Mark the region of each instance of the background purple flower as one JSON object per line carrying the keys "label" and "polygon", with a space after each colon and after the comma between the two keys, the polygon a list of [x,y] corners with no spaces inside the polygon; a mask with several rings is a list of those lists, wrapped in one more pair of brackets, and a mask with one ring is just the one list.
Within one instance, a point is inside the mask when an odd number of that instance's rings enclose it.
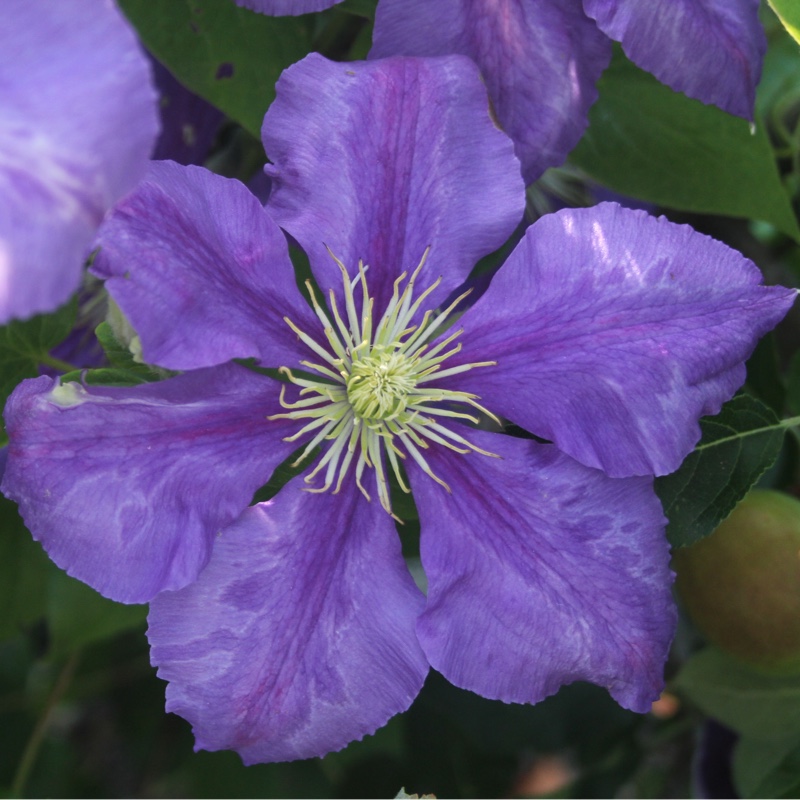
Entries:
{"label": "background purple flower", "polygon": [[611,58],[611,39],[621,42],[629,58],[674,89],[748,119],[753,119],[754,95],[767,42],[758,19],[758,0],[672,0],[668,2],[643,2],[639,0],[442,0],[380,0],[377,8],[371,58],[400,54],[429,56],[459,53],[470,57],[480,66],[499,122],[514,141],[527,184],[539,177],[548,167],[560,165],[586,129],[588,110],[597,98],[596,83]]}
{"label": "background purple flower", "polygon": [[[373,502],[362,498],[355,461],[336,492],[308,493],[296,477],[269,503],[246,508],[253,493],[297,446],[307,445],[320,427],[298,434],[327,392],[343,392],[335,372],[318,399],[228,360],[255,357],[263,366],[318,371],[337,369],[329,333],[298,292],[281,227],[303,246],[323,296],[344,310],[352,332],[365,309],[352,307],[347,288],[355,277],[368,284],[376,320],[394,306],[401,273],[419,264],[415,295],[432,286],[431,307],[462,285],[475,261],[500,246],[520,220],[525,199],[511,142],[493,124],[476,67],[462,57],[335,64],[313,54],[285,72],[263,128],[273,186],[266,212],[242,185],[199,169],[161,163],[104,224],[95,270],[140,334],[145,360],[186,373],[145,387],[101,388],[36,379],[17,388],[6,409],[11,444],[3,491],[18,502],[28,526],[58,564],[108,595],[127,602],[152,601],[149,632],[153,659],[168,682],[167,705],[191,721],[199,748],[236,748],[247,762],[307,757],[341,747],[408,707],[432,665],[455,684],[505,701],[536,702],[574,679],[597,682],[625,707],[644,712],[659,693],[674,620],[663,513],[652,489],[652,475],[673,470],[699,439],[698,416],[716,411],[744,380],[743,361],[794,300],[794,291],[763,286],[755,266],[722,244],[683,227],[611,204],[550,215],[531,227],[483,295],[458,321],[464,332],[430,389],[451,401],[458,391],[554,444],[473,429],[448,416],[439,440],[429,436],[420,459],[390,423],[413,430],[414,415],[369,418],[384,435],[395,432],[422,525],[421,558],[429,582],[426,600],[405,568],[392,518],[379,506],[380,469],[391,470],[390,450],[372,452],[362,478]],[[396,337],[405,342],[426,317],[412,306]],[[474,452],[453,452],[441,435],[461,435]],[[342,439],[336,427],[321,441],[323,460]],[[338,360],[347,371],[348,421],[353,349]],[[419,416],[449,411],[432,399]],[[331,251],[347,269],[344,280]]]}
{"label": "background purple flower", "polygon": [[134,34],[110,0],[64,0],[55,4],[44,0],[6,0],[0,6],[0,87],[0,323],[56,308],[78,288],[82,264],[96,230],[108,208],[131,189],[143,175],[158,130],[156,96],[151,83],[149,65],[139,48]]}
{"label": "background purple flower", "polygon": [[[430,56],[461,54],[472,58],[481,69],[498,121],[514,142],[526,183],[534,182],[547,168],[562,164],[587,127],[589,109],[597,98],[597,81],[611,59],[611,40],[620,42],[629,59],[674,89],[752,121],[756,91],[767,41],[758,17],[759,0],[672,0],[668,2],[643,2],[639,0],[384,0],[378,0],[371,58],[399,55]],[[337,0],[238,0],[238,4],[269,15],[305,13],[331,7]]]}
{"label": "background purple flower", "polygon": [[182,164],[202,164],[209,152],[224,119],[224,114],[202,98],[187,89],[159,62],[151,57],[155,85],[160,95],[159,106],[161,122],[161,133],[155,145],[152,158],[158,160],[172,160]]}
{"label": "background purple flower", "polygon": [[321,11],[341,2],[343,0],[235,0],[237,5],[266,14],[278,16],[289,15],[297,15]]}

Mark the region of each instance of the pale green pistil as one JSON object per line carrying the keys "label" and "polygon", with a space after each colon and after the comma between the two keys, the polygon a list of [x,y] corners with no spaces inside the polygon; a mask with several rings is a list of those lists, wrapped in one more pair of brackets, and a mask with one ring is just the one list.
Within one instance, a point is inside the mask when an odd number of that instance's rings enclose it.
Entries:
{"label": "pale green pistil", "polygon": [[[434,344],[430,343],[464,295],[442,312],[425,311],[418,325],[411,324],[426,297],[438,286],[439,280],[413,300],[414,284],[427,258],[427,251],[403,289],[406,272],[397,279],[389,306],[376,326],[372,318],[373,301],[368,292],[365,266],[359,261],[359,274],[352,283],[343,264],[335,256],[343,278],[345,309],[341,315],[333,291],[329,292],[333,322],[320,305],[309,282],[307,286],[330,349],[324,348],[285,317],[285,321],[323,363],[303,361],[301,365],[321,377],[296,377],[288,367],[280,368],[293,384],[301,387],[300,399],[293,403],[285,402],[285,389],[281,394],[281,404],[288,412],[272,416],[307,421],[288,441],[314,433],[295,464],[299,464],[316,446],[328,440],[331,444],[305,482],[309,484],[324,470],[324,485],[308,489],[318,493],[333,488],[338,492],[353,462],[357,486],[369,500],[369,494],[361,483],[365,467],[374,468],[380,503],[391,514],[388,482],[383,460],[384,456],[401,489],[407,492],[398,461],[409,456],[433,479],[450,489],[430,468],[423,453],[433,442],[463,454],[472,450],[492,457],[443,423],[448,419],[459,418],[478,423],[473,409],[492,415],[477,403],[473,394],[427,386],[432,381],[496,362],[480,362],[441,370],[443,362],[461,349],[461,344],[448,348],[462,334],[460,330]],[[362,298],[360,315],[355,302],[354,288],[360,284]],[[452,409],[453,404],[470,405],[472,413]]]}
{"label": "pale green pistil", "polygon": [[356,416],[368,420],[386,420],[395,418],[406,409],[408,397],[415,388],[417,377],[413,361],[408,359],[403,353],[391,348],[379,346],[372,350],[369,356],[352,364],[346,386],[348,399]]}

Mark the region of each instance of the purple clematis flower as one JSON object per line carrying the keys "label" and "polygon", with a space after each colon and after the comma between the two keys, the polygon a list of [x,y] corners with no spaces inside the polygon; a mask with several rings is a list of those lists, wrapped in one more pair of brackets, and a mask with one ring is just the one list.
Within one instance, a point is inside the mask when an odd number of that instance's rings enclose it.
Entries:
{"label": "purple clematis flower", "polygon": [[110,0],[4,0],[0,5],[0,164],[0,323],[54,309],[63,303],[79,286],[83,261],[105,212],[143,177],[158,130],[156,95],[152,86],[149,66],[130,27]]}
{"label": "purple clematis flower", "polygon": [[[371,59],[395,55],[434,56],[458,53],[472,58],[480,67],[499,122],[514,142],[527,184],[538,178],[548,167],[561,165],[587,128],[589,108],[597,98],[596,83],[611,59],[611,40],[618,41],[632,61],[674,89],[736,115],[753,120],[755,91],[767,42],[758,17],[759,0],[670,0],[666,2],[639,0],[409,0],[380,0],[377,7]],[[334,6],[336,0],[236,0],[241,5],[271,15],[311,12]]]}
{"label": "purple clematis flower", "polygon": [[[284,72],[263,128],[273,186],[266,211],[243,185],[196,168],[161,162],[104,223],[95,270],[139,333],[145,360],[182,374],[136,387],[96,387],[39,378],[20,385],[5,408],[11,447],[2,491],[18,502],[29,528],[61,568],[123,603],[151,601],[148,634],[159,675],[168,681],[166,707],[191,721],[199,749],[235,748],[247,763],[318,756],[373,731],[411,704],[431,665],[454,683],[491,698],[533,704],[575,679],[600,683],[625,707],[645,712],[661,690],[663,667],[675,622],[664,520],[651,477],[674,470],[699,439],[698,417],[716,412],[744,381],[744,358],[793,303],[795,291],[763,286],[756,266],[722,244],[681,226],[612,204],[548,215],[531,227],[481,298],[450,327],[457,304],[439,307],[465,280],[474,262],[506,241],[522,217],[525,198],[512,143],[490,119],[486,92],[474,63],[460,56],[335,64],[314,53]],[[412,491],[421,523],[421,560],[429,582],[426,598],[405,567],[393,519],[392,480],[400,491]],[[267,503],[247,506],[278,465],[293,453],[310,466]],[[306,285],[311,304],[298,292],[283,230],[305,249],[319,289]],[[552,444],[474,427],[502,415]],[[280,371],[263,374],[233,361],[247,357]]]}
{"label": "purple clematis flower", "polygon": [[459,53],[470,57],[481,67],[499,122],[514,141],[527,184],[539,177],[548,167],[560,165],[588,127],[588,109],[597,98],[596,83],[611,58],[611,40],[617,41],[631,60],[677,91],[751,120],[766,40],[758,15],[759,0],[670,0],[666,2],[635,0],[438,0],[381,0],[377,8],[371,58],[400,54],[426,56]]}
{"label": "purple clematis flower", "polygon": [[339,3],[343,0],[235,0],[237,5],[271,16],[293,16],[322,11]]}
{"label": "purple clematis flower", "polygon": [[159,106],[161,122],[161,132],[152,155],[153,159],[162,160],[170,159],[182,164],[202,164],[207,157],[225,117],[223,113],[209,103],[180,84],[168,69],[151,56],[155,84],[160,94]]}

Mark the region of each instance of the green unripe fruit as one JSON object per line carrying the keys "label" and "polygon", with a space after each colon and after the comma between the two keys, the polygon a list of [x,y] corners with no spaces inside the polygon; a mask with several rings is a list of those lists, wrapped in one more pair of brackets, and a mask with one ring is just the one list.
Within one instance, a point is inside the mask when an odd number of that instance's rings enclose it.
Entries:
{"label": "green unripe fruit", "polygon": [[751,666],[772,672],[786,673],[800,671],[800,500],[775,491],[752,490],[714,533],[694,545],[677,550],[674,555],[673,566],[677,574],[676,587],[693,621],[712,643]]}

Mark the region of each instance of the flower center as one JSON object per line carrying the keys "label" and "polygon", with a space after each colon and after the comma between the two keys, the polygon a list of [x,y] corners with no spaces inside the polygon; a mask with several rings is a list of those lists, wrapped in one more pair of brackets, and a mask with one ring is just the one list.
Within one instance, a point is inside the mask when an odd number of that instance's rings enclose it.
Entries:
{"label": "flower center", "polygon": [[[432,442],[459,453],[477,452],[496,457],[474,445],[446,425],[448,418],[479,422],[473,409],[494,416],[476,402],[477,395],[429,386],[432,381],[497,362],[479,362],[441,369],[442,363],[462,349],[460,343],[447,350],[460,335],[461,329],[438,342],[434,339],[467,291],[442,312],[426,310],[417,325],[413,323],[425,300],[441,282],[441,278],[414,299],[414,286],[427,257],[428,250],[406,283],[407,272],[395,281],[393,295],[385,312],[376,325],[372,319],[373,300],[369,295],[366,278],[367,268],[359,261],[359,273],[352,282],[343,264],[333,256],[342,273],[345,307],[341,315],[333,290],[329,291],[332,321],[318,301],[310,282],[306,283],[316,315],[322,324],[329,349],[321,346],[286,317],[286,323],[322,362],[301,361],[301,366],[317,375],[300,377],[284,366],[280,370],[291,383],[301,387],[299,400],[287,403],[283,386],[280,401],[287,412],[269,417],[305,420],[306,424],[286,441],[294,441],[307,434],[314,434],[295,463],[295,467],[317,446],[328,440],[332,443],[304,482],[311,484],[324,469],[324,484],[307,491],[339,491],[354,460],[355,482],[366,498],[371,499],[361,480],[367,466],[375,471],[379,499],[385,511],[392,513],[384,456],[402,491],[408,492],[398,461],[410,456],[428,475],[450,491],[448,485],[433,473],[423,454]],[[360,284],[362,297],[359,312],[353,292]],[[453,405],[470,406],[469,412],[453,409]]]}
{"label": "flower center", "polygon": [[390,347],[378,346],[372,350],[369,356],[352,364],[346,386],[348,400],[357,416],[365,420],[386,420],[395,418],[406,409],[408,397],[416,386],[416,378],[413,361],[409,359],[402,353]]}

